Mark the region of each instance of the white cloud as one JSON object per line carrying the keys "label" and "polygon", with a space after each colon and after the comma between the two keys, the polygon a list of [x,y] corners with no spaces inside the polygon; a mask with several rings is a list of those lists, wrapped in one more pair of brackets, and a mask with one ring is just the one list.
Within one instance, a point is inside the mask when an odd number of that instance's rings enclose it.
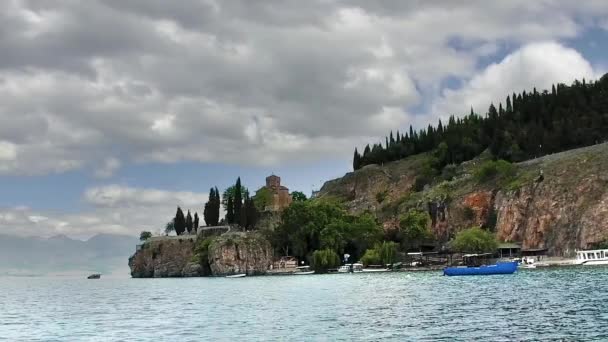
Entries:
{"label": "white cloud", "polygon": [[0,233],[23,236],[37,236],[48,237],[59,234],[80,238],[87,238],[98,233],[107,233],[137,235],[140,231],[145,230],[158,233],[173,216],[177,206],[181,206],[184,211],[190,210],[199,213],[203,225],[202,209],[208,198],[208,194],[191,192],[175,192],[156,189],[146,189],[115,185],[110,185],[87,189],[84,194],[84,200],[91,205],[91,209],[75,214],[56,212],[40,212],[27,207],[21,207],[0,209]]}
{"label": "white cloud", "polygon": [[[598,25],[608,16],[608,4],[604,1],[567,2],[563,1],[473,1],[457,4],[452,1],[415,2],[399,1],[372,2],[359,0],[348,3],[325,1],[295,1],[269,5],[243,1],[218,2],[185,0],[178,2],[122,1],[95,0],[75,2],[61,1],[5,1],[0,4],[0,46],[0,137],[8,145],[0,146],[0,174],[44,174],[88,167],[99,177],[109,177],[123,163],[154,161],[171,163],[186,160],[227,163],[262,164],[350,157],[353,147],[386,134],[387,130],[412,120],[423,123],[427,118],[409,116],[412,107],[433,101],[424,97],[442,93],[436,87],[448,77],[468,80],[471,90],[493,75],[475,81],[478,62],[505,47],[512,48],[534,42],[575,37],[591,25]],[[457,95],[446,92],[434,108],[462,114],[472,101],[482,103],[496,94],[475,97],[464,88]],[[526,80],[502,82],[507,86],[545,86],[528,82],[549,80],[551,74],[535,75],[536,66],[521,64],[534,75],[521,75]],[[107,157],[121,150],[120,163]],[[521,58],[532,61],[539,59],[521,53]]]}
{"label": "white cloud", "polygon": [[569,84],[576,79],[593,79],[598,76],[587,60],[575,50],[554,42],[544,42],[528,44],[508,55],[502,61],[490,65],[479,73],[473,76],[461,89],[444,91],[441,98],[435,103],[432,112],[447,115],[453,114],[458,115],[467,114],[467,109],[473,107],[475,111],[481,114],[485,113],[491,102],[497,103],[505,101],[506,96],[514,92],[518,93],[524,90],[530,90],[535,86],[539,92],[551,88],[551,84],[560,83]]}
{"label": "white cloud", "polygon": [[98,178],[108,178],[112,176],[121,166],[121,161],[113,157],[110,157],[105,159],[102,166],[100,168],[96,169],[94,174]]}

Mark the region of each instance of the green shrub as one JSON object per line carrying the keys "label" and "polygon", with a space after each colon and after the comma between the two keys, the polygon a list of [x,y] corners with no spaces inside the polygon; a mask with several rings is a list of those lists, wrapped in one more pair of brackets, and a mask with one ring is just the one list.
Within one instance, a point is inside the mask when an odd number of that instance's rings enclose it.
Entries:
{"label": "green shrub", "polygon": [[475,179],[479,182],[484,182],[494,178],[509,179],[516,175],[516,171],[515,166],[507,161],[503,160],[499,160],[495,161],[490,160],[483,163],[474,170],[474,175]]}
{"label": "green shrub", "polygon": [[333,250],[329,249],[324,249],[322,250],[317,250],[313,252],[312,257],[312,266],[315,271],[319,273],[323,273],[332,268],[337,268],[340,264],[340,259],[338,255]]}
{"label": "green shrub", "polygon": [[441,173],[441,178],[446,181],[451,181],[456,175],[457,168],[456,165],[452,164],[447,164],[443,169]]}
{"label": "green shrub", "polygon": [[475,227],[466,229],[458,233],[452,243],[451,247],[456,251],[466,253],[492,253],[496,251],[498,244],[494,234],[478,227]]}
{"label": "green shrub", "polygon": [[374,248],[367,250],[364,255],[361,259],[361,261],[365,266],[372,265],[376,265],[381,263],[382,262],[380,254],[378,250]]}

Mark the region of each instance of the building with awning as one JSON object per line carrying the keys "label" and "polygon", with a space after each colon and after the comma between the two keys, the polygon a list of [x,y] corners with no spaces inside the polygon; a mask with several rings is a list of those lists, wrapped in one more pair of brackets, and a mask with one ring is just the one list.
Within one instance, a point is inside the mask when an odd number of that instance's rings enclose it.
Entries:
{"label": "building with awning", "polygon": [[498,246],[498,253],[500,258],[508,258],[519,257],[522,249],[520,244],[509,242],[503,242],[505,243],[500,243]]}

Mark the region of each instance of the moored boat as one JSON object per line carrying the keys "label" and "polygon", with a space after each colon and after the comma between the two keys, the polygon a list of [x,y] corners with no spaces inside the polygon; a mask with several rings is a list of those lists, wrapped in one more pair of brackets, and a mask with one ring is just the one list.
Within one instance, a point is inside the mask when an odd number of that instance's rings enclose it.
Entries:
{"label": "moored boat", "polygon": [[314,274],[315,272],[315,271],[310,269],[310,266],[299,266],[301,267],[297,267],[295,272],[293,272],[293,275],[307,275]]}
{"label": "moored boat", "polygon": [[358,273],[363,272],[363,265],[360,263],[356,263],[354,264],[346,264],[340,267],[338,270],[339,273]]}
{"label": "moored boat", "polygon": [[608,265],[608,249],[603,249],[599,250],[587,250],[577,251],[577,256],[574,263],[578,265]]}
{"label": "moored boat", "polygon": [[239,278],[246,277],[246,274],[242,273],[244,274],[237,274],[225,276],[227,278]]}
{"label": "moored boat", "polygon": [[101,275],[102,274],[92,274],[88,276],[87,279],[100,279]]}
{"label": "moored boat", "polygon": [[447,267],[444,270],[444,275],[449,276],[483,275],[511,274],[517,270],[518,263],[515,261],[511,261],[507,262],[499,262],[495,264],[475,266],[469,266]]}
{"label": "moored boat", "polygon": [[381,265],[368,265],[368,267],[362,269],[362,272],[366,273],[377,272],[387,272],[391,270]]}

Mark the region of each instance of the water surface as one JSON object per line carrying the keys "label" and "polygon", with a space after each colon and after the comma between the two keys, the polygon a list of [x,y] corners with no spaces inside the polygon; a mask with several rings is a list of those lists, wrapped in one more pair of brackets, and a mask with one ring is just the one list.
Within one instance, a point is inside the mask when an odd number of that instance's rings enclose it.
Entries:
{"label": "water surface", "polygon": [[608,267],[581,267],[523,270],[513,275],[474,277],[444,277],[438,272],[256,277],[232,279],[218,278],[162,279],[111,279],[89,280],[77,278],[0,278],[0,341],[155,341],[252,340],[322,341],[349,340],[467,341],[474,340],[510,341],[515,340],[608,340]]}

